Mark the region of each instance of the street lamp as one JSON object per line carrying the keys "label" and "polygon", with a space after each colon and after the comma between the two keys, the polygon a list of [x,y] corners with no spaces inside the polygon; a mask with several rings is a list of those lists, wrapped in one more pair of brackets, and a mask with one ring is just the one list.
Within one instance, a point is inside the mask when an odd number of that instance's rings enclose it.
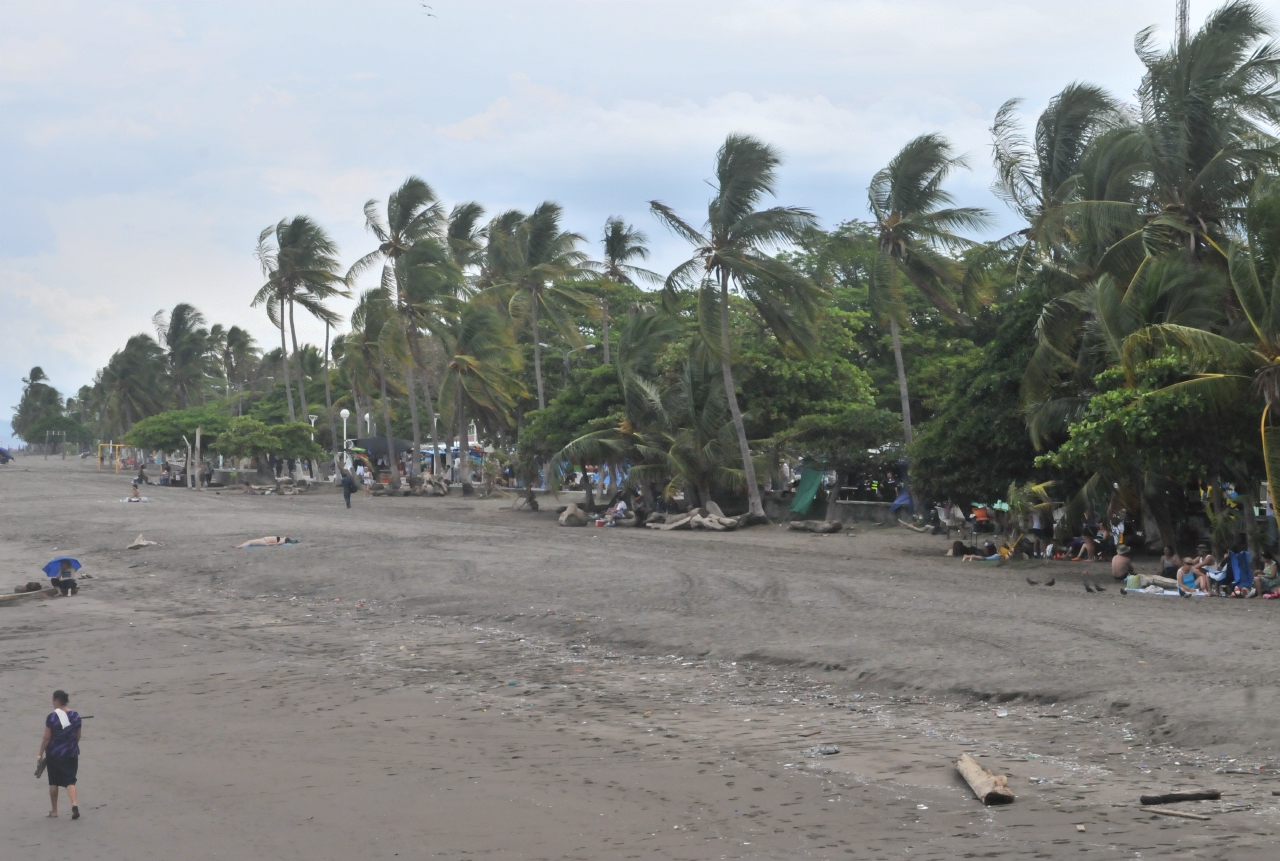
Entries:
{"label": "street lamp", "polygon": [[340,411],[340,415],[343,421],[343,448],[346,449],[347,429],[347,421],[351,414],[349,410],[344,408]]}
{"label": "street lamp", "polygon": [[364,417],[366,424],[366,436],[372,436],[371,425],[371,414],[367,411]]}
{"label": "street lamp", "polygon": [[237,415],[242,415],[242,405],[243,387],[246,382],[251,384],[263,380],[275,380],[274,376],[265,376],[265,377],[253,379],[248,381],[242,381],[238,383],[238,396]]}
{"label": "street lamp", "polygon": [[308,417],[312,428],[312,432],[311,437],[314,441],[314,433],[315,423],[318,418],[318,415],[310,414],[306,417]]}
{"label": "street lamp", "polygon": [[563,380],[566,385],[568,383],[570,372],[570,355],[575,352],[582,350],[587,351],[595,349],[597,345],[593,344],[588,344],[575,348],[563,352]]}

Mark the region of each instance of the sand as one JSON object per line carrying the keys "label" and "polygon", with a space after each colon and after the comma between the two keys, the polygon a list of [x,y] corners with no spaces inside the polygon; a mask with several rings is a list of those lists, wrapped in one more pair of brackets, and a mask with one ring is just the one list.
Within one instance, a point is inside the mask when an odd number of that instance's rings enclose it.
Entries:
{"label": "sand", "polygon": [[[91,575],[76,598],[0,603],[0,711],[7,731],[0,743],[0,859],[373,859],[1064,858],[1277,858],[1280,848],[1275,677],[1279,602],[1175,599],[1085,593],[1081,571],[1106,579],[1104,565],[968,565],[943,557],[943,538],[869,526],[829,537],[762,527],[732,535],[557,527],[552,504],[535,516],[502,500],[357,498],[348,512],[337,493],[278,498],[148,487],[149,504],[124,504],[129,478],[96,472],[96,463],[26,458],[0,468],[0,588],[33,580],[53,555],[77,555]],[[64,687],[85,720],[79,820],[46,820],[45,782],[31,776],[50,693]],[[954,759],[965,751],[1010,781],[1016,803],[984,810],[954,772]],[[1140,793],[1219,788],[1224,800],[1179,805],[1212,816],[1208,822],[1157,817],[1138,811]],[[231,545],[268,533],[302,538],[295,547],[235,551]],[[165,546],[124,550],[139,533]],[[839,754],[805,755],[827,744]]]}

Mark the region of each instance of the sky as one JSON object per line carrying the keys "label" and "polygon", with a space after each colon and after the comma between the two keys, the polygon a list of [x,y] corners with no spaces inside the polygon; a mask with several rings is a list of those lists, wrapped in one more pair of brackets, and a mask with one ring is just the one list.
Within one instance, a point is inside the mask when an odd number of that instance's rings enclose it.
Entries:
{"label": "sky", "polygon": [[[132,334],[152,331],[151,316],[182,301],[194,304],[213,322],[246,327],[268,348],[280,341],[263,312],[248,305],[264,278],[252,253],[260,230],[284,218],[307,213],[329,229],[348,263],[375,247],[361,210],[416,173],[448,204],[475,199],[491,214],[554,199],[565,207],[566,227],[584,235],[594,253],[606,217],[618,214],[647,232],[659,273],[681,262],[683,247],[648,215],[648,200],[661,199],[691,219],[704,217],[715,150],[732,131],[755,134],[783,151],[778,203],[809,207],[826,226],[866,215],[866,184],[903,144],[918,134],[941,131],[972,164],[950,183],[958,202],[993,210],[992,236],[1021,226],[990,192],[990,121],[1006,99],[1019,97],[1028,123],[1067,82],[1089,80],[1130,101],[1143,69],[1132,48],[1134,34],[1151,24],[1167,40],[1176,0],[848,0],[844,2],[516,2],[385,0],[350,2],[0,2],[0,429],[0,444],[14,440],[8,422],[30,367],[40,365],[64,394],[75,394]],[[299,321],[300,340],[322,342],[324,327]],[[1192,3],[1193,28],[1213,8]]]}

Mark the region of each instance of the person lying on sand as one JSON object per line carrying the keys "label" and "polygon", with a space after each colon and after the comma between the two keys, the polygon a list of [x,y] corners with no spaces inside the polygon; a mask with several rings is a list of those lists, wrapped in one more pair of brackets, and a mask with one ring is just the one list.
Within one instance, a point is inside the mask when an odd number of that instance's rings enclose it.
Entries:
{"label": "person lying on sand", "polygon": [[966,545],[960,539],[953,542],[951,548],[946,555],[959,558],[969,555],[974,555],[978,553],[978,548]]}
{"label": "person lying on sand", "polygon": [[961,562],[988,561],[997,561],[1001,559],[1001,555],[999,551],[993,543],[988,541],[984,543],[981,551],[977,554],[966,555],[962,557]]}
{"label": "person lying on sand", "polygon": [[253,539],[236,546],[236,549],[241,549],[249,547],[262,547],[287,545],[299,543],[299,540],[283,536],[267,536],[261,538]]}

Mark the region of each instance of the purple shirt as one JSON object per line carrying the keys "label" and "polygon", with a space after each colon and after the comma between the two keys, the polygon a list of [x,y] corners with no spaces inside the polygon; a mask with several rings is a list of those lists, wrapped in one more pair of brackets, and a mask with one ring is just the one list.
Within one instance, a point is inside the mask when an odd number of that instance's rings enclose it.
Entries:
{"label": "purple shirt", "polygon": [[56,713],[50,713],[44,725],[52,731],[51,739],[46,749],[46,756],[57,757],[79,757],[79,751],[78,743],[81,727],[81,718],[75,710],[65,710],[70,723],[68,727],[63,729]]}

